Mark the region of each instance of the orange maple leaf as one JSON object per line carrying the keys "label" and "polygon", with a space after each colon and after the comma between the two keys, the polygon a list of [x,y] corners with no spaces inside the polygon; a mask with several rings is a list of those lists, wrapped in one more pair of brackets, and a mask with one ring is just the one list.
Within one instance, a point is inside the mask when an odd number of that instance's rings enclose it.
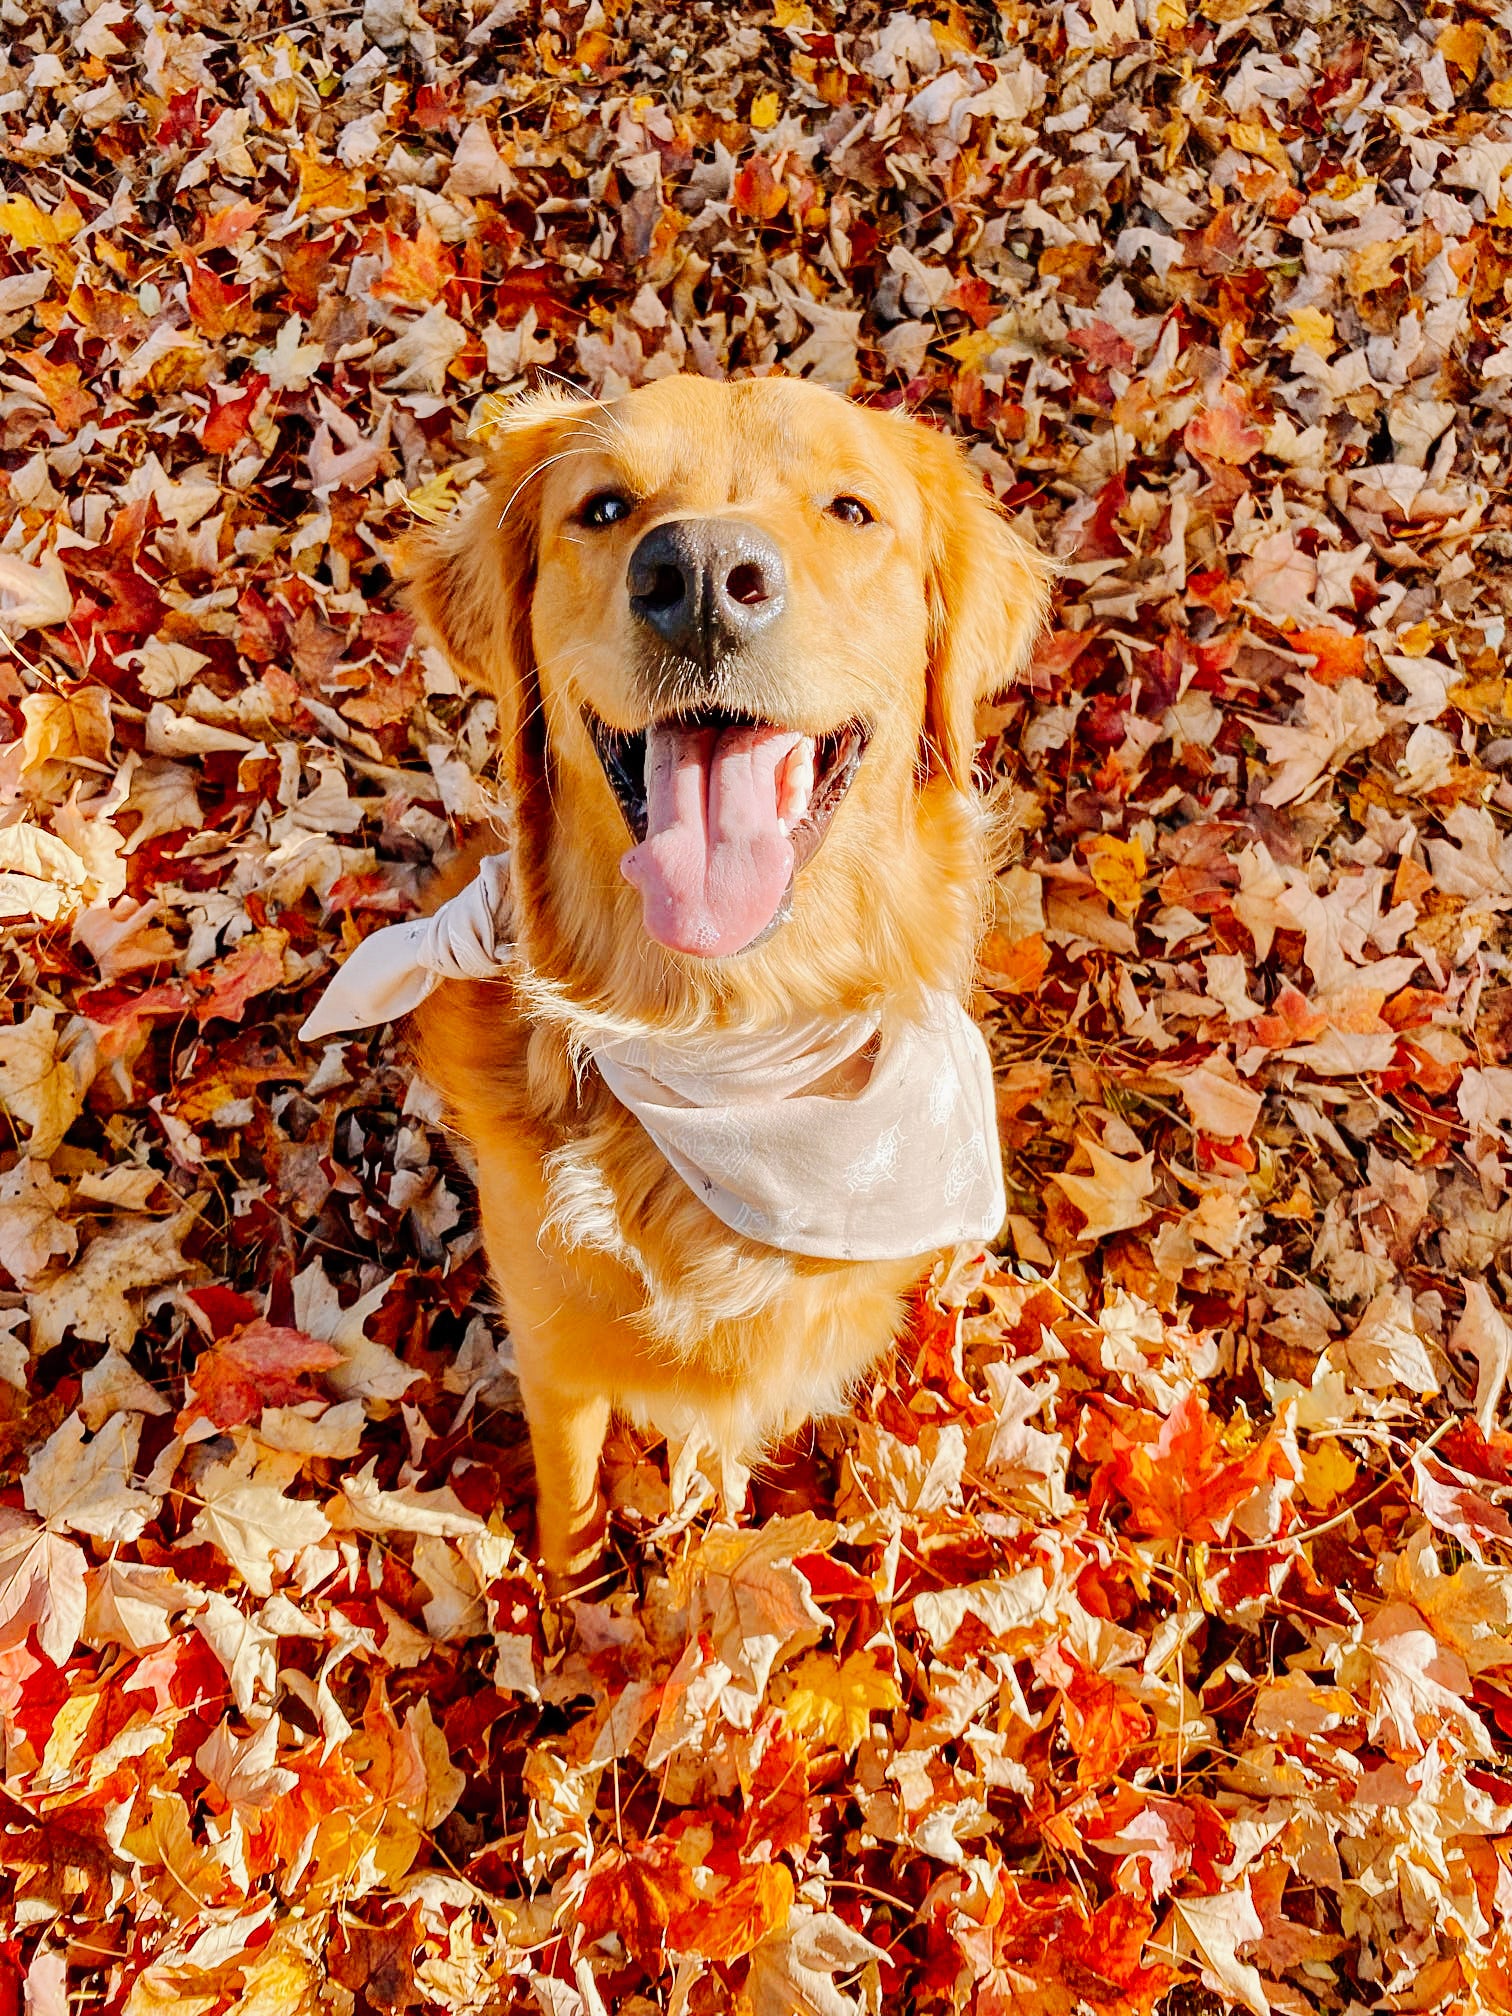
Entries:
{"label": "orange maple leaf", "polygon": [[614,1932],[629,1951],[638,1955],[661,1954],[668,1942],[668,1930],[673,1914],[694,1908],[698,1901],[690,1867],[680,1859],[671,1843],[647,1843],[630,1852],[610,1844],[592,1868],[576,1913],[578,1926],[590,1940]]}
{"label": "orange maple leaf", "polygon": [[1131,1751],[1149,1735],[1149,1717],[1129,1692],[1111,1679],[1077,1664],[1071,1684],[1062,1695],[1062,1715],[1066,1736],[1078,1759],[1078,1783],[1104,1782],[1114,1777]]}
{"label": "orange maple leaf", "polygon": [[208,265],[193,259],[189,269],[188,302],[192,321],[200,332],[213,340],[255,329],[259,318],[250,306],[250,289],[225,282]]}
{"label": "orange maple leaf", "polygon": [[1316,1010],[1296,988],[1288,985],[1281,990],[1270,1013],[1260,1016],[1249,1024],[1246,1034],[1254,1041],[1270,1049],[1282,1049],[1315,1040],[1328,1026],[1329,1016]]}
{"label": "orange maple leaf", "polygon": [[427,220],[422,222],[413,241],[393,231],[385,231],[384,237],[389,263],[373,284],[373,294],[419,307],[428,306],[438,299],[455,271],[455,261],[432,224]]}
{"label": "orange maple leaf", "polygon": [[782,1929],[789,1919],[795,1891],[793,1879],[785,1864],[759,1864],[749,1872],[731,1881],[707,1901],[673,1914],[668,1927],[668,1943],[678,1950],[695,1952],[711,1961],[726,1961],[744,1957],[767,1936]]}
{"label": "orange maple leaf", "polygon": [[196,253],[232,247],[257,225],[265,207],[263,203],[238,199],[216,211],[206,219],[199,236],[190,249]]}
{"label": "orange maple leaf", "polygon": [[1100,1504],[1116,1491],[1130,1506],[1134,1531],[1145,1536],[1210,1542],[1222,1539],[1232,1513],[1268,1479],[1293,1476],[1285,1451],[1271,1434],[1245,1454],[1235,1456],[1223,1447],[1220,1424],[1193,1392],[1177,1402],[1151,1441],[1134,1440],[1118,1423],[1111,1424],[1107,1442],[1114,1452],[1094,1478],[1093,1501]]}
{"label": "orange maple leaf", "polygon": [[980,953],[980,974],[982,985],[991,992],[1012,995],[1034,995],[1042,982],[1050,962],[1050,949],[1043,935],[1036,933],[1012,943],[1000,932],[992,932],[983,942]]}
{"label": "orange maple leaf", "polygon": [[1198,413],[1186,426],[1183,436],[1184,445],[1197,460],[1209,467],[1215,463],[1241,467],[1259,453],[1264,444],[1264,436],[1227,403],[1221,403]]}
{"label": "orange maple leaf", "polygon": [[802,1740],[773,1721],[751,1783],[747,1786],[743,1820],[746,1846],[765,1842],[773,1854],[807,1845],[813,1825],[808,1788],[808,1751]]}
{"label": "orange maple leaf", "polygon": [[76,363],[56,362],[38,350],[18,354],[16,359],[37,384],[59,426],[70,435],[100,411],[98,403],[90,391],[82,385],[80,368]]}
{"label": "orange maple leaf", "polygon": [[1285,641],[1295,651],[1312,656],[1316,661],[1311,670],[1311,677],[1324,684],[1333,685],[1347,678],[1363,678],[1366,673],[1365,639],[1362,635],[1326,628],[1307,628],[1291,631]]}
{"label": "orange maple leaf", "polygon": [[286,933],[264,927],[239,940],[232,952],[212,971],[207,989],[195,1005],[195,1014],[202,1025],[217,1017],[240,1022],[250,999],[283,983]]}
{"label": "orange maple leaf", "polygon": [[1069,2016],[1088,2009],[1100,2016],[1146,2016],[1178,1976],[1162,1962],[1146,1967],[1142,1959],[1153,1930],[1153,1916],[1148,1904],[1131,1896],[1118,1895],[1093,1912],[1075,1885],[1061,1881],[1040,1883],[1004,1876],[991,1894],[981,1929],[962,1934],[960,1942],[980,1980],[973,2008],[976,2016]]}
{"label": "orange maple leaf", "polygon": [[775,176],[773,163],[767,156],[757,153],[737,170],[732,182],[732,200],[738,212],[762,222],[768,222],[777,216],[788,202],[789,193],[785,183]]}

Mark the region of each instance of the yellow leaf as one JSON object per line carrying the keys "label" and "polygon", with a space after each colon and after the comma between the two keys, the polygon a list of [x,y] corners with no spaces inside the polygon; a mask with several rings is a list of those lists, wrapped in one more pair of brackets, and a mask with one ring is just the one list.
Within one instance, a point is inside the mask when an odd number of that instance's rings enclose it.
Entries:
{"label": "yellow leaf", "polygon": [[1502,678],[1491,678],[1472,682],[1458,682],[1449,689],[1448,700],[1457,710],[1483,722],[1493,719],[1505,719],[1512,704],[1508,681]]}
{"label": "yellow leaf", "polygon": [[1313,1198],[1304,1183],[1299,1182],[1288,1197],[1282,1201],[1270,1203],[1266,1207],[1268,1215],[1285,1219],[1295,1219],[1309,1222],[1315,1214],[1315,1208]]}
{"label": "yellow leaf", "polygon": [[1373,188],[1373,178],[1347,170],[1339,170],[1323,187],[1322,193],[1334,201],[1343,203],[1367,187]]}
{"label": "yellow leaf", "polygon": [[841,1665],[829,1653],[811,1652],[791,1671],[792,1689],[783,1708],[784,1720],[794,1733],[814,1739],[819,1744],[848,1756],[856,1750],[867,1733],[871,1714],[901,1706],[901,1697],[893,1674],[881,1666],[875,1653],[863,1650],[850,1655]]}
{"label": "yellow leaf", "polygon": [[1490,85],[1486,93],[1489,104],[1498,109],[1506,109],[1512,106],[1512,75]]}
{"label": "yellow leaf", "polygon": [[780,109],[780,100],[776,91],[768,91],[760,94],[753,100],[750,117],[750,124],[753,130],[767,130],[776,124]]}
{"label": "yellow leaf", "polygon": [[1437,37],[1434,46],[1439,53],[1468,80],[1473,78],[1479,63],[1486,33],[1484,25],[1479,22],[1454,22],[1444,28]]}
{"label": "yellow leaf", "polygon": [[84,223],[82,215],[71,199],[67,199],[51,214],[41,210],[27,197],[19,197],[0,204],[0,227],[19,248],[28,250],[60,246],[69,243]]}
{"label": "yellow leaf", "polygon": [[434,474],[407,494],[406,503],[412,513],[428,523],[440,524],[450,516],[457,503],[457,465],[453,465]]}
{"label": "yellow leaf", "polygon": [[1152,1214],[1146,1201],[1155,1187],[1152,1152],[1134,1161],[1123,1160],[1096,1143],[1084,1139],[1083,1145],[1092,1163],[1092,1173],[1057,1173],[1051,1177],[1088,1221],[1080,1237],[1090,1243],[1118,1231],[1132,1229],[1144,1223]]}
{"label": "yellow leaf", "polygon": [[24,774],[48,762],[107,766],[112,742],[112,695],[103,687],[81,685],[65,693],[43,691],[26,696],[20,705],[25,725],[22,740],[22,769]]}
{"label": "yellow leaf", "polygon": [[1394,269],[1394,260],[1408,249],[1406,240],[1388,240],[1377,242],[1347,254],[1351,288],[1360,296],[1392,287],[1400,277]]}
{"label": "yellow leaf", "polygon": [[52,1790],[69,1779],[71,1766],[85,1740],[102,1696],[97,1692],[82,1692],[69,1697],[57,1709],[53,1717],[38,1776],[38,1790]]}
{"label": "yellow leaf", "polygon": [[158,1966],[151,1966],[135,1977],[125,2004],[124,2016],[203,2016],[223,2001],[222,1994],[197,1994],[188,1992],[186,1976]]}
{"label": "yellow leaf", "polygon": [[1155,25],[1157,37],[1163,40],[1187,25],[1188,15],[1186,0],[1158,0]]}
{"label": "yellow leaf", "polygon": [[1291,165],[1278,136],[1260,121],[1236,121],[1229,121],[1228,134],[1231,143],[1237,150],[1262,159],[1282,173],[1289,174]]}
{"label": "yellow leaf", "polygon": [[1335,324],[1332,316],[1314,307],[1288,310],[1288,318],[1292,324],[1292,329],[1280,338],[1280,347],[1291,353],[1304,346],[1315,350],[1326,359],[1331,355],[1335,345]]}
{"label": "yellow leaf", "polygon": [[774,0],[773,27],[780,31],[791,28],[804,32],[812,31],[815,26],[815,18],[807,0]]}
{"label": "yellow leaf", "polygon": [[288,125],[292,120],[299,103],[297,82],[292,76],[275,80],[262,86],[263,93],[274,116],[281,125]]}
{"label": "yellow leaf", "polygon": [[945,348],[945,354],[956,359],[969,369],[981,369],[1000,346],[1003,339],[989,330],[969,330]]}
{"label": "yellow leaf", "polygon": [[1086,850],[1089,872],[1099,891],[1126,917],[1131,917],[1138,908],[1143,892],[1143,880],[1147,864],[1142,844],[1137,840],[1127,841],[1103,834],[1092,840]]}
{"label": "yellow leaf", "polygon": [[1401,654],[1410,657],[1424,657],[1429,655],[1435,636],[1434,627],[1425,621],[1412,625],[1398,633],[1397,645]]}
{"label": "yellow leaf", "polygon": [[284,1944],[282,1948],[271,1946],[245,1971],[243,1990],[236,2004],[240,2016],[298,2016],[317,2007],[317,1981],[308,1958]]}
{"label": "yellow leaf", "polygon": [[468,438],[488,438],[506,417],[516,402],[514,395],[495,392],[484,395],[476,402],[467,431]]}
{"label": "yellow leaf", "polygon": [[976,53],[976,43],[970,21],[961,6],[954,0],[948,0],[948,13],[945,21],[933,20],[930,25],[936,44],[947,57],[957,54],[971,55]]}
{"label": "yellow leaf", "polygon": [[350,172],[342,168],[334,159],[312,148],[311,152],[291,151],[290,158],[297,168],[299,180],[297,212],[300,216],[316,210],[349,214],[361,206],[366,194],[365,179],[360,172]]}
{"label": "yellow leaf", "polygon": [[1352,1486],[1359,1468],[1338,1441],[1331,1438],[1323,1441],[1317,1447],[1302,1451],[1302,1494],[1309,1507],[1315,1511],[1325,1509]]}
{"label": "yellow leaf", "polygon": [[[128,1855],[148,1869],[164,1869],[168,1888],[177,1908],[182,1911],[185,1897],[204,1904],[221,1889],[225,1877],[216,1858],[196,1843],[186,1802],[177,1792],[149,1790],[147,1794],[148,1812],[123,1837],[122,1846]],[[139,1797],[134,1810],[140,1816],[142,1803]]]}

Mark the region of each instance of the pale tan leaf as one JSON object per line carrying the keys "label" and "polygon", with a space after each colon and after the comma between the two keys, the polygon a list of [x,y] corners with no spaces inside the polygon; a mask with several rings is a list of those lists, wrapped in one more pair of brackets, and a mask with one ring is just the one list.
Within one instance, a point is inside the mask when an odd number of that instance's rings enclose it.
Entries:
{"label": "pale tan leaf", "polygon": [[29,1130],[28,1152],[44,1159],[52,1154],[81,1110],[94,1072],[93,1046],[81,1040],[65,1041],[58,1033],[58,1011],[50,1006],[37,1006],[20,1023],[0,1030],[0,1107]]}
{"label": "pale tan leaf", "polygon": [[68,1198],[67,1188],[55,1181],[45,1164],[27,1156],[0,1176],[0,1266],[22,1290],[32,1288],[56,1258],[70,1259],[77,1250],[78,1232],[58,1215]]}
{"label": "pale tan leaf", "polygon": [[786,1926],[761,1942],[752,1952],[745,1992],[753,2016],[859,2016],[866,2004],[838,1984],[836,1976],[853,1976],[866,1966],[885,1960],[886,1952],[832,1914],[796,1903]]}
{"label": "pale tan leaf", "polygon": [[1469,1355],[1477,1365],[1477,1382],[1472,1407],[1482,1434],[1489,1438],[1495,1428],[1497,1412],[1512,1369],[1512,1326],[1497,1307],[1483,1281],[1461,1277],[1466,1299],[1465,1309],[1450,1339],[1452,1349]]}
{"label": "pale tan leaf", "polygon": [[34,1348],[39,1352],[55,1348],[71,1327],[78,1336],[128,1350],[137,1333],[140,1317],[129,1296],[135,1291],[160,1286],[184,1272],[188,1264],[179,1250],[195,1214],[183,1211],[168,1221],[112,1226],[96,1235],[69,1273],[33,1293],[30,1306]]}
{"label": "pale tan leaf", "polygon": [[1397,1384],[1418,1393],[1433,1393],[1439,1390],[1439,1380],[1415,1323],[1411,1295],[1404,1289],[1384,1289],[1371,1299],[1345,1346],[1351,1375],[1371,1391],[1384,1391]]}
{"label": "pale tan leaf", "polygon": [[82,1635],[93,1645],[117,1644],[138,1653],[167,1642],[174,1634],[175,1620],[204,1601],[200,1592],[166,1568],[112,1558],[87,1571],[87,1610]]}
{"label": "pale tan leaf", "polygon": [[777,1659],[815,1643],[825,1627],[825,1617],[813,1601],[803,1574],[791,1565],[794,1555],[823,1550],[831,1543],[837,1528],[809,1513],[774,1520],[755,1532],[718,1525],[674,1567],[671,1580],[680,1600],[689,1605],[691,1629],[704,1631],[733,1677],[722,1704],[726,1718],[737,1727],[749,1727]]}
{"label": "pale tan leaf", "polygon": [[56,1532],[29,1524],[0,1528],[0,1650],[21,1645],[34,1627],[41,1650],[58,1667],[72,1655],[86,1618],[85,1555],[79,1546]]}
{"label": "pale tan leaf", "polygon": [[11,554],[0,554],[0,638],[65,623],[73,608],[73,596],[60,562],[50,553],[34,566]]}
{"label": "pale tan leaf", "polygon": [[1147,1201],[1155,1188],[1154,1159],[1151,1152],[1133,1161],[1121,1159],[1096,1142],[1084,1140],[1082,1144],[1092,1161],[1092,1174],[1056,1173],[1051,1177],[1087,1220],[1081,1237],[1094,1242],[1122,1230],[1135,1229],[1153,1215]]}
{"label": "pale tan leaf", "polygon": [[1238,1957],[1238,1948],[1260,1941],[1265,1930],[1246,1885],[1211,1895],[1177,1899],[1173,1912],[1174,1928],[1200,1961],[1204,1982],[1227,2001],[1248,2008],[1256,2016],[1270,2016],[1271,2007],[1259,1970]]}
{"label": "pale tan leaf", "polygon": [[133,1487],[132,1480],[141,1427],[140,1416],[122,1413],[112,1417],[93,1438],[86,1437],[84,1422],[77,1411],[67,1416],[46,1442],[33,1451],[21,1479],[23,1502],[55,1531],[78,1531],[112,1543],[134,1540],[158,1509],[158,1499]]}
{"label": "pale tan leaf", "polygon": [[25,822],[0,830],[0,919],[30,917],[52,921],[77,909],[84,899],[84,888],[90,874],[86,863],[68,844],[43,828]]}
{"label": "pale tan leaf", "polygon": [[1221,1070],[1215,1060],[1209,1060],[1179,1078],[1181,1096],[1199,1132],[1220,1139],[1248,1139],[1263,1107],[1263,1096],[1238,1080],[1237,1075]]}
{"label": "pale tan leaf", "polygon": [[289,1497],[272,1477],[249,1474],[246,1452],[201,1472],[197,1491],[203,1502],[186,1537],[213,1545],[236,1569],[253,1593],[264,1597],[271,1593],[275,1569],[289,1565],[300,1549],[323,1540],[330,1530],[322,1510],[308,1500]]}

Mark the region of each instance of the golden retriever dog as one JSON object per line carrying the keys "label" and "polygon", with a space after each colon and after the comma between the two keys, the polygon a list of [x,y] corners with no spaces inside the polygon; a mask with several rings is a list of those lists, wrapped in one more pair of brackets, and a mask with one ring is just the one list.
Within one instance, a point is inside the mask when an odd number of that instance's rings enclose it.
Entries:
{"label": "golden retriever dog", "polygon": [[[598,1462],[612,1413],[708,1450],[743,1495],[743,1465],[815,1416],[834,1411],[898,1332],[906,1299],[935,1257],[899,1236],[897,1256],[835,1257],[771,1243],[717,1216],[594,1065],[595,1045],[756,1043],[794,1027],[881,1016],[900,1026],[942,994],[965,1000],[991,878],[990,822],[974,780],[974,710],[1019,671],[1042,620],[1046,576],[953,440],[908,417],[866,410],[805,382],[773,378],[727,383],[667,378],[608,403],[551,392],[515,401],[495,424],[487,496],[423,542],[410,567],[412,604],[459,673],[494,696],[513,829],[508,834],[514,956],[506,978],[446,981],[418,1012],[422,1064],[474,1152],[486,1250],[513,1340],[537,1474],[539,1543],[553,1587],[581,1586],[600,1557],[606,1525]],[[839,1121],[876,1045],[819,1086]],[[463,872],[501,844],[498,834],[475,847]],[[795,1197],[806,1180],[802,1149],[791,1160]]]}

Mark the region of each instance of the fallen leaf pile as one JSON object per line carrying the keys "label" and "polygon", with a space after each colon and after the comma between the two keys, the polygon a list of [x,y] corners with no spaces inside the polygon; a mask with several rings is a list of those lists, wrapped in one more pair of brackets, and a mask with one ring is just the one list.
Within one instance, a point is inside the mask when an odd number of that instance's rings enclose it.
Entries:
{"label": "fallen leaf pile", "polygon": [[[1493,0],[1004,0],[1000,6],[381,0],[323,11],[224,0],[3,0],[0,251],[0,2009],[187,2016],[536,2011],[558,2016],[923,2012],[1496,2011],[1512,2005],[1512,690],[1501,669],[1512,602],[1512,22]],[[960,430],[994,490],[1060,559],[1057,613],[1027,680],[985,725],[1012,846],[982,956],[980,1003],[998,1066],[1012,1238],[941,1268],[855,1412],[779,1453],[732,1527],[688,1451],[611,1443],[616,1572],[588,1601],[545,1603],[529,1550],[530,1459],[464,1167],[393,1032],[303,1049],[294,1032],[332,965],[370,929],[411,912],[428,870],[493,802],[492,708],[419,645],[391,587],[398,545],[478,479],[478,402],[551,373],[610,395],[666,373],[780,369]]]}

